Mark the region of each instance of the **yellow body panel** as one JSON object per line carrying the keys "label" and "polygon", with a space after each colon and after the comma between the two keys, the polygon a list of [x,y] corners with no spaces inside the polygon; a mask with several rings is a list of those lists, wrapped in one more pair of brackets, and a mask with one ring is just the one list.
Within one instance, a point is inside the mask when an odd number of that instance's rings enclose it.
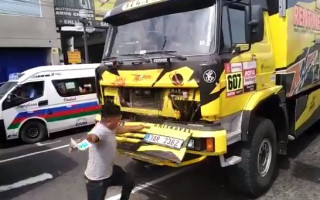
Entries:
{"label": "yellow body panel", "polygon": [[246,105],[244,110],[246,110],[250,111],[254,109],[259,103],[270,96],[275,95],[282,89],[282,86],[276,86],[269,88],[253,93]]}
{"label": "yellow body panel", "polygon": [[316,91],[311,93],[308,97],[308,98],[307,102],[306,107],[301,115],[296,122],[295,127],[296,131],[299,128],[310,119],[316,110],[319,109],[320,103],[320,90],[316,90]]}

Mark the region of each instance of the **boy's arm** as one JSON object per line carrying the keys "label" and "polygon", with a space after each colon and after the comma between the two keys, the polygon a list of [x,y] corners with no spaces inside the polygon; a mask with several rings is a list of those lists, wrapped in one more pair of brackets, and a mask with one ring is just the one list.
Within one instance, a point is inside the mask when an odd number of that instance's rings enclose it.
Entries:
{"label": "boy's arm", "polygon": [[149,128],[143,125],[138,125],[136,126],[119,126],[116,131],[116,134],[122,134],[132,132],[137,132],[145,128]]}
{"label": "boy's arm", "polygon": [[76,150],[85,150],[91,146],[91,144],[99,142],[99,140],[100,140],[98,136],[92,133],[89,133],[85,138],[81,139],[79,139],[76,141],[71,138],[71,141],[69,145],[69,153]]}
{"label": "boy's arm", "polygon": [[100,141],[98,140],[100,140],[98,136],[92,133],[88,134],[86,138],[88,142],[89,141],[91,143],[96,143]]}

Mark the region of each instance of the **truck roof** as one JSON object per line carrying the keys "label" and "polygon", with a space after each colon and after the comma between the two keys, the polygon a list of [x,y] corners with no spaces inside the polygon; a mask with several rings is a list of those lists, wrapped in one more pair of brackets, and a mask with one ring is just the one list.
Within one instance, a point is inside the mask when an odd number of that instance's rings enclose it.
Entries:
{"label": "truck roof", "polygon": [[[151,18],[159,16],[171,14],[181,12],[185,12],[199,9],[204,8],[210,6],[216,2],[216,0],[163,0],[148,0],[150,1],[142,0],[118,0],[116,3],[114,8],[105,15],[104,20],[106,22],[116,26],[122,25],[133,22]],[[271,0],[251,0],[252,5],[260,5],[264,10],[268,9],[267,5],[267,1],[271,3]],[[246,3],[249,3],[249,0],[240,0]],[[223,0],[226,1],[233,1],[231,0]]]}

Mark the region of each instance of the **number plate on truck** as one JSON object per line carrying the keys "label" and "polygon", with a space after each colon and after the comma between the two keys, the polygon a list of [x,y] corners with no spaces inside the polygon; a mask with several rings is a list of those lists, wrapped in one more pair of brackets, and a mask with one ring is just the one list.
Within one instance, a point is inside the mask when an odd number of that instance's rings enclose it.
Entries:
{"label": "number plate on truck", "polygon": [[144,141],[148,143],[157,144],[157,145],[169,147],[175,149],[181,149],[182,146],[184,142],[183,140],[169,137],[158,135],[150,134],[146,134],[145,138],[144,136]]}

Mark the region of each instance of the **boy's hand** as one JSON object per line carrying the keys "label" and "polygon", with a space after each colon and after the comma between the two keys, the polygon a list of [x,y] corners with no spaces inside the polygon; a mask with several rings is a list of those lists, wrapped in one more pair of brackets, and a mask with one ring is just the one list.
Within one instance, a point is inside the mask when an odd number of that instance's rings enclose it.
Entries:
{"label": "boy's hand", "polygon": [[150,126],[141,125],[137,125],[131,128],[134,129],[131,131],[139,131],[146,128],[150,128]]}
{"label": "boy's hand", "polygon": [[78,143],[72,138],[70,138],[71,142],[70,140],[68,151],[69,149],[69,153],[73,152],[74,151],[78,150],[78,146],[77,148]]}
{"label": "boy's hand", "polygon": [[150,128],[150,126],[141,125],[137,125],[136,128],[137,130],[141,130],[145,128]]}

